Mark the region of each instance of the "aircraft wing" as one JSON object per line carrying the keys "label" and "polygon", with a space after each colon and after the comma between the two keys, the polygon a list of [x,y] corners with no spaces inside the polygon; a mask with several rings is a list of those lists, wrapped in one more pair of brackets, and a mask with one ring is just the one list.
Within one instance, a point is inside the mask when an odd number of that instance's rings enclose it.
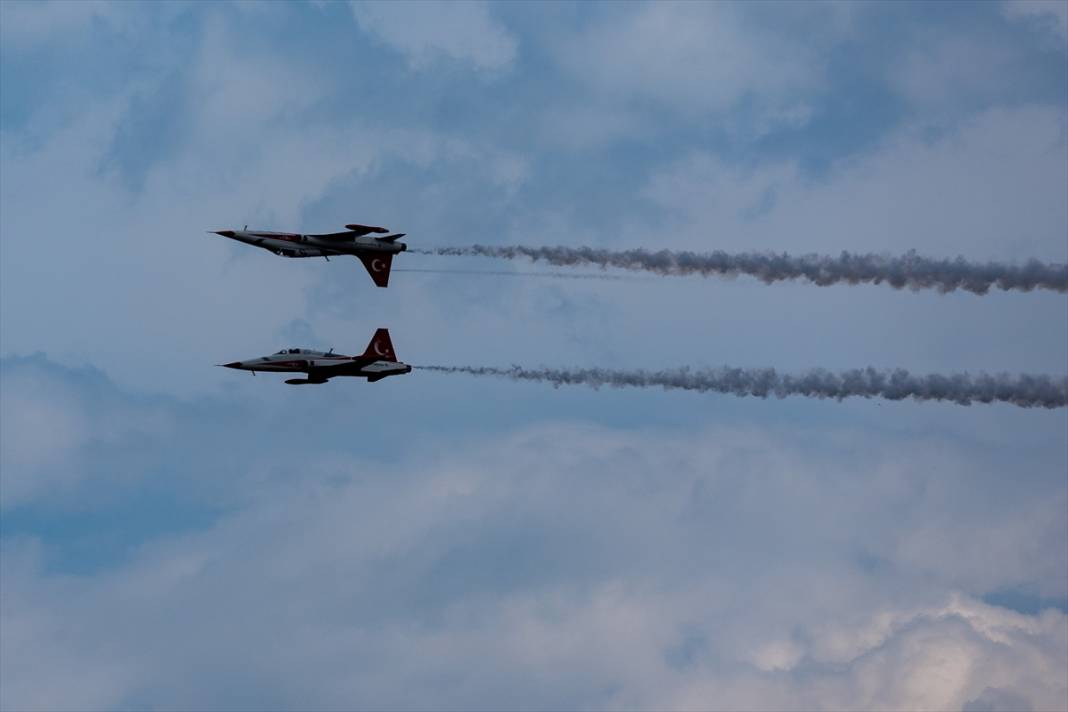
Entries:
{"label": "aircraft wing", "polygon": [[321,240],[352,241],[354,238],[367,235],[371,233],[389,233],[388,229],[383,227],[354,224],[346,225],[347,231],[335,233],[308,235]]}

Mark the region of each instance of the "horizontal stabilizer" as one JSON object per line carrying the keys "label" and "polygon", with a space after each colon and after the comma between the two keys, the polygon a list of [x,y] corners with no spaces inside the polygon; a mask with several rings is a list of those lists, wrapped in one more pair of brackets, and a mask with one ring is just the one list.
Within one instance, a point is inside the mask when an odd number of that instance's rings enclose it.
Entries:
{"label": "horizontal stabilizer", "polygon": [[360,235],[365,235],[373,232],[376,233],[387,233],[388,229],[376,226],[369,226],[357,224],[348,224],[344,226],[349,230],[357,233]]}
{"label": "horizontal stabilizer", "polygon": [[405,236],[407,234],[402,233],[396,234],[376,238],[374,239],[380,242],[393,243],[398,239]]}

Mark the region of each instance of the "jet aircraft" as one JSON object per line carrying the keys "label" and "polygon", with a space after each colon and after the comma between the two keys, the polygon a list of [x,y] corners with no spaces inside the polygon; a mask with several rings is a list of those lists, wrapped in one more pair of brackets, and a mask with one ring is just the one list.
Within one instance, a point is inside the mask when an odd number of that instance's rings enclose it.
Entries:
{"label": "jet aircraft", "polygon": [[412,366],[398,361],[387,328],[378,328],[362,356],[349,356],[333,353],[332,349],[327,352],[296,348],[284,349],[270,356],[218,365],[229,368],[252,371],[255,376],[256,371],[275,372],[304,372],[308,377],[288,379],[285,383],[294,385],[326,383],[328,379],[339,376],[364,377],[369,382],[374,382],[389,376],[406,374],[412,371]]}
{"label": "jet aircraft", "polygon": [[244,230],[218,230],[209,232],[265,249],[277,255],[289,257],[325,257],[328,261],[330,256],[351,255],[359,258],[378,287],[387,288],[393,255],[407,250],[407,244],[396,242],[406,234],[386,234],[380,237],[370,236],[371,233],[389,233],[387,228],[354,224],[347,224],[345,232],[322,234],[303,234],[262,231],[249,231],[246,225]]}

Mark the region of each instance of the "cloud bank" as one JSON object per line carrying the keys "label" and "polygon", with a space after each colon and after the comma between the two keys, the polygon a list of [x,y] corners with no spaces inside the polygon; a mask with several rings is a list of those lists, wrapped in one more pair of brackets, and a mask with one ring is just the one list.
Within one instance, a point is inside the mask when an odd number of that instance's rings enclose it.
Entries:
{"label": "cloud bank", "polygon": [[[606,428],[579,423],[523,428],[491,442],[412,443],[399,461],[386,462],[331,448],[318,454],[298,453],[254,410],[244,418],[261,457],[232,459],[222,446],[190,453],[183,489],[224,481],[231,506],[208,527],[146,539],[121,562],[83,574],[56,572],[49,550],[30,535],[5,537],[0,579],[4,709],[126,708],[148,701],[164,709],[241,709],[285,706],[339,709],[366,707],[693,709],[958,709],[1011,699],[1039,709],[1056,709],[1067,698],[1062,672],[1068,652],[1068,615],[1054,608],[1024,614],[981,602],[986,593],[1016,586],[1053,598],[1066,596],[1064,563],[1047,543],[1064,536],[1065,486],[1016,488],[1004,478],[1001,457],[937,435],[909,445],[852,430],[739,428]],[[173,423],[175,444],[196,439],[201,410],[162,399],[149,412]],[[1012,481],[1039,484],[1049,465],[1021,444]],[[318,412],[319,422],[348,434],[350,403]],[[38,367],[38,380],[67,380],[61,369]]]}

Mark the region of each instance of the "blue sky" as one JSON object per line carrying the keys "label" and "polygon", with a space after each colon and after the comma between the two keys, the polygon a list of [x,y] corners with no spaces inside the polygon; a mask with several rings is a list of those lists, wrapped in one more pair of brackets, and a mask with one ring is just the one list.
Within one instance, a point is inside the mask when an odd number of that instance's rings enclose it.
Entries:
{"label": "blue sky", "polygon": [[[1068,3],[505,4],[343,3],[0,3],[0,709],[1059,709],[1068,705],[1068,413],[1002,406],[746,399],[655,391],[595,391],[422,373],[371,384],[346,381],[304,390],[212,366],[297,345],[359,352],[377,326],[389,326],[400,359],[413,363],[636,367],[720,365],[1052,373],[1068,372],[1068,299],[1056,293],[949,294],[708,279],[559,280],[541,277],[395,272],[389,290],[375,290],[355,260],[283,260],[204,232],[241,225],[319,233],[352,222],[389,225],[417,248],[477,243],[815,252],[906,252],[980,260],[1068,259]],[[397,267],[531,271],[528,265],[407,254]]]}

